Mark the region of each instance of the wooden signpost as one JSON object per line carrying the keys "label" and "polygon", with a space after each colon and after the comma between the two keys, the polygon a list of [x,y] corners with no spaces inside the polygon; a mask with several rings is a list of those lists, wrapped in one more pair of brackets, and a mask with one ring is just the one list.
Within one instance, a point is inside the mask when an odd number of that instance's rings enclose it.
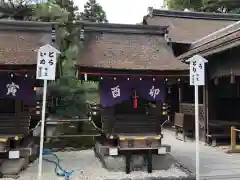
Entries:
{"label": "wooden signpost", "polygon": [[55,48],[48,44],[43,46],[38,49],[37,62],[36,79],[44,80],[43,97],[42,107],[41,126],[40,145],[39,157],[38,176],[38,180],[41,180],[42,174],[42,159],[44,135],[45,116],[46,106],[47,86],[47,81],[50,80],[55,80],[56,67],[57,59],[57,54],[61,53]]}
{"label": "wooden signpost", "polygon": [[200,180],[199,163],[200,165],[199,154],[199,101],[198,103],[199,97],[198,90],[198,86],[204,86],[205,84],[205,63],[208,61],[202,57],[198,55],[196,55],[187,60],[190,62],[190,85],[193,86],[194,86],[195,92],[195,130],[196,148],[196,180]]}

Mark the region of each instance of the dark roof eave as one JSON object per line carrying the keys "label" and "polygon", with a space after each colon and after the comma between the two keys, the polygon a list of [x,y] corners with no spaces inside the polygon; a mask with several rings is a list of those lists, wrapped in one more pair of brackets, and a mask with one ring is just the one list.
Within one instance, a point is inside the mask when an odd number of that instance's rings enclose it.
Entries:
{"label": "dark roof eave", "polygon": [[162,72],[166,72],[164,71],[171,72],[182,72],[189,71],[188,67],[185,68],[187,69],[177,69],[179,68],[173,69],[121,69],[111,68],[99,67],[89,66],[85,66],[80,64],[76,64],[75,67],[80,70],[82,71],[84,69],[93,69],[104,70],[102,71],[107,70],[111,70],[115,71],[114,70],[118,71],[119,70],[130,71],[134,72],[135,71],[147,71]]}
{"label": "dark roof eave", "polygon": [[15,70],[20,70],[24,71],[25,70],[36,71],[36,64],[0,64],[0,70],[4,70],[8,71]]}
{"label": "dark roof eave", "polygon": [[151,25],[147,26],[140,24],[125,24],[109,23],[100,23],[84,21],[77,21],[76,24],[82,24],[88,27],[97,27],[101,28],[102,27],[119,28],[128,28],[145,29],[164,29],[169,27],[167,26],[159,26]]}
{"label": "dark roof eave", "polygon": [[181,44],[188,45],[190,46],[192,43],[193,42],[187,41],[175,41],[171,40],[169,43]]}
{"label": "dark roof eave", "polygon": [[3,30],[21,31],[28,31],[47,32],[51,32],[52,28],[53,25],[57,25],[59,23],[55,22],[48,22],[30,21],[26,21],[8,20],[0,20],[0,31]]}
{"label": "dark roof eave", "polygon": [[149,34],[166,34],[168,31],[169,26],[161,26],[147,25],[138,24],[140,25],[130,24],[123,24],[105,23],[98,23],[90,22],[78,21],[77,20],[76,25],[81,26],[84,28],[84,31],[104,32],[128,33]]}
{"label": "dark roof eave", "polygon": [[197,54],[201,55],[202,56],[207,56],[212,55],[216,53],[218,53],[225,50],[239,46],[240,46],[240,37],[235,39],[234,39],[230,41],[224,42],[225,41],[217,43],[213,46],[210,46],[207,48],[200,49],[204,46],[201,46],[195,49],[193,49],[181,55],[177,58],[178,60],[185,61],[189,58]]}
{"label": "dark roof eave", "polygon": [[153,11],[151,13],[152,16],[163,16],[167,17],[184,18],[198,19],[215,20],[223,20],[236,21],[240,20],[240,16],[239,14],[235,14],[219,13],[213,13],[199,12],[195,12],[179,11],[165,10],[153,9]]}
{"label": "dark roof eave", "polygon": [[200,39],[196,41],[191,44],[190,49],[194,49],[196,48],[212,42],[215,41],[217,41],[223,39],[228,36],[233,36],[239,33],[240,33],[240,21],[238,21],[234,23],[227,26],[226,27],[214,32],[213,33],[206,36],[207,37],[200,38]]}
{"label": "dark roof eave", "polygon": [[240,21],[239,21],[235,23],[234,23],[207,36],[202,38],[191,45],[189,51],[179,56],[178,59],[184,60],[189,57],[198,53],[201,53],[209,51],[218,52],[216,49],[218,48],[223,49],[224,46],[234,47],[240,45],[240,27],[239,25]]}

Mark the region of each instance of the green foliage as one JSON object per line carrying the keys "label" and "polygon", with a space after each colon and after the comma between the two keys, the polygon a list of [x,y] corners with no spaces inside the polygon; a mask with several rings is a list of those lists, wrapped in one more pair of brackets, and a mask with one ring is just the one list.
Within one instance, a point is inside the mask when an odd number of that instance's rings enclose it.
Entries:
{"label": "green foliage", "polygon": [[71,117],[82,116],[87,113],[86,112],[86,101],[89,100],[89,94],[92,95],[98,96],[98,85],[93,83],[82,83],[75,75],[74,77],[75,69],[73,65],[72,66],[72,61],[65,61],[64,66],[64,71],[63,69],[64,74],[55,82],[51,84],[49,84],[49,88],[50,96],[53,96],[58,99],[58,106],[56,106],[56,115],[64,116],[67,117]]}
{"label": "green foliage", "polygon": [[96,0],[88,0],[88,1],[84,6],[84,12],[81,12],[79,16],[78,17],[79,19],[88,21],[93,22],[108,22],[105,11],[103,9],[101,5],[96,2]]}
{"label": "green foliage", "polygon": [[202,6],[202,0],[165,0],[168,8],[172,10],[179,10],[184,11],[182,10],[186,9],[197,11],[201,11],[200,10]]}
{"label": "green foliage", "polygon": [[203,0],[203,7],[202,9],[207,12],[216,12],[223,13],[221,12],[226,13],[238,13],[239,11],[240,5],[240,1],[238,0]]}
{"label": "green foliage", "polygon": [[73,0],[52,0],[53,3],[58,4],[61,8],[66,10],[69,14],[68,19],[69,22],[73,21],[75,19],[75,15],[78,10],[78,7],[74,5],[74,4]]}
{"label": "green foliage", "polygon": [[174,10],[182,10],[187,9],[191,11],[213,12],[222,13],[240,13],[240,1],[238,0],[165,0],[165,4],[166,3],[168,8]]}
{"label": "green foliage", "polygon": [[0,3],[0,18],[8,18],[18,20],[31,20],[31,19],[33,15],[33,11],[34,5],[30,4],[23,0],[1,0]]}
{"label": "green foliage", "polygon": [[94,99],[91,97],[98,98],[97,84],[82,83],[76,76],[76,71],[75,64],[76,60],[79,55],[79,50],[81,46],[81,42],[79,38],[80,27],[77,27],[74,22],[76,18],[76,12],[78,9],[74,4],[72,0],[53,0],[43,4],[38,5],[35,11],[37,19],[44,21],[58,21],[64,23],[58,27],[57,32],[57,43],[60,47],[61,54],[58,61],[60,65],[62,71],[61,76],[58,80],[49,84],[49,95],[57,99],[58,104],[55,108],[56,115],[67,117],[83,116],[86,111],[85,103],[86,105],[87,98]]}
{"label": "green foliage", "polygon": [[82,116],[86,111],[86,106],[85,106],[87,99],[88,101],[86,94],[96,94],[98,93],[97,89],[97,85],[86,83],[82,84],[76,77],[70,75],[66,75],[64,76],[63,76],[54,83],[49,85],[50,95],[58,98],[58,104],[56,108],[56,114],[62,116],[67,117],[71,117]]}
{"label": "green foliage", "polygon": [[35,16],[36,20],[38,20],[48,22],[54,21],[61,22],[66,22],[68,21],[68,17],[69,13],[68,11],[62,8],[57,4],[54,4],[50,2],[46,3],[45,3],[37,5],[37,6],[34,11],[35,12]]}

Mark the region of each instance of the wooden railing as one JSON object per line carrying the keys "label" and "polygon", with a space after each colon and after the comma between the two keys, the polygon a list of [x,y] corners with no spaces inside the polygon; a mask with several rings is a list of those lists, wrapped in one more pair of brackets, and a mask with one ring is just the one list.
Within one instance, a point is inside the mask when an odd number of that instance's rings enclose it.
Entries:
{"label": "wooden railing", "polygon": [[[189,103],[180,103],[180,113],[188,114],[190,115],[194,115],[195,113],[195,104]],[[205,114],[204,110],[204,106],[203,104],[199,104],[199,114],[200,120],[204,120],[204,114]]]}
{"label": "wooden railing", "polygon": [[240,153],[240,149],[238,148],[237,147],[237,133],[240,133],[240,129],[236,129],[235,125],[234,127],[233,125],[231,128],[231,142],[230,149],[226,152],[231,153]]}

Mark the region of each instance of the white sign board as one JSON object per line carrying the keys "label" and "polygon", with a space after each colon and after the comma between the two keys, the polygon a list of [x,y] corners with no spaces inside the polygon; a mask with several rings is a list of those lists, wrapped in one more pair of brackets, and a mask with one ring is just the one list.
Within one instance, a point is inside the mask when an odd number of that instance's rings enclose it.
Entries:
{"label": "white sign board", "polygon": [[196,180],[200,180],[200,173],[199,169],[200,165],[199,150],[199,105],[198,101],[199,97],[198,90],[198,86],[202,86],[205,85],[205,63],[208,61],[202,57],[198,55],[196,55],[189,59],[188,58],[188,62],[190,62],[190,85],[194,85],[195,97],[195,131],[196,149]]}
{"label": "white sign board", "polygon": [[190,85],[194,85],[201,86],[205,85],[205,63],[208,61],[202,57],[198,55],[196,55],[194,56],[188,60],[190,63]]}
{"label": "white sign board", "polygon": [[57,59],[57,53],[61,53],[58,50],[51,46],[52,45],[47,44],[39,48],[37,58],[37,64],[36,79],[47,80],[55,80],[56,67]]}
{"label": "white sign board", "polygon": [[47,81],[50,80],[55,80],[56,67],[57,59],[57,53],[61,53],[58,50],[51,46],[51,45],[48,44],[43,46],[38,49],[37,62],[36,79],[44,80],[43,92],[42,111],[41,127],[40,144],[39,160],[38,173],[38,180],[41,180],[42,178],[42,163],[43,143],[44,133],[45,117],[46,103],[47,85]]}

